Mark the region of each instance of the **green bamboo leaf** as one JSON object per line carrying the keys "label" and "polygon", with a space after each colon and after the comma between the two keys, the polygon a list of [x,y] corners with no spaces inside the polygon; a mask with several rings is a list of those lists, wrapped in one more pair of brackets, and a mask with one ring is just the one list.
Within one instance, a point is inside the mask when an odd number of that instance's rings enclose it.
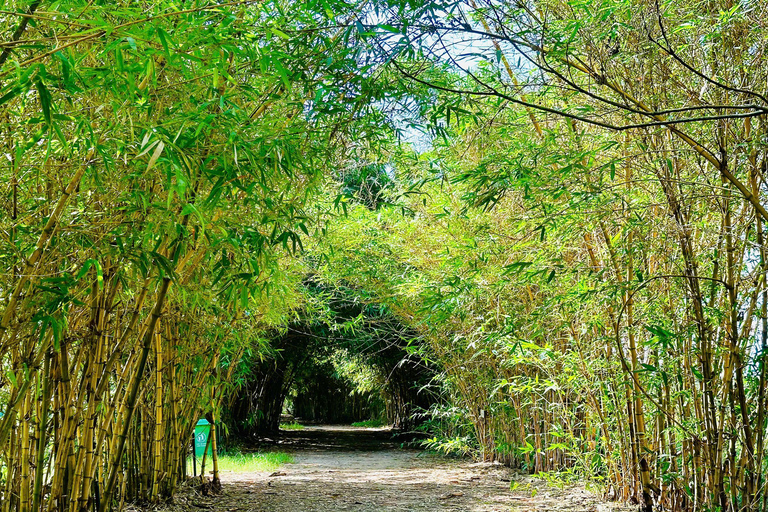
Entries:
{"label": "green bamboo leaf", "polygon": [[150,251],[149,255],[150,254],[153,259],[154,263],[160,268],[164,276],[170,278],[174,282],[176,282],[176,274],[171,261],[165,256],[155,251]]}
{"label": "green bamboo leaf", "polygon": [[60,352],[60,348],[61,342],[63,336],[64,328],[63,322],[57,318],[52,316],[49,319],[49,323],[53,333],[53,344],[55,352]]}
{"label": "green bamboo leaf", "polygon": [[273,64],[277,72],[286,88],[290,88],[290,82],[288,77],[288,73],[286,69],[283,65],[279,58],[273,57]]}
{"label": "green bamboo leaf", "polygon": [[93,266],[96,271],[96,277],[99,285],[99,289],[103,287],[103,270],[101,265],[98,259],[90,258],[85,261],[76,275],[74,279],[78,280],[82,279],[88,272]]}
{"label": "green bamboo leaf", "polygon": [[22,89],[18,87],[11,87],[10,90],[1,97],[0,98],[0,105],[2,105],[19,95]]}
{"label": "green bamboo leaf", "polygon": [[274,27],[273,26],[270,30],[270,31],[279,37],[289,41],[290,37],[290,36],[284,32]]}
{"label": "green bamboo leaf", "polygon": [[157,30],[157,34],[166,55],[166,56],[170,57],[169,36],[164,30],[159,28]]}
{"label": "green bamboo leaf", "polygon": [[48,90],[44,84],[41,78],[38,76],[35,82],[43,113],[44,118],[47,124],[50,126],[52,125],[51,102],[51,96]]}

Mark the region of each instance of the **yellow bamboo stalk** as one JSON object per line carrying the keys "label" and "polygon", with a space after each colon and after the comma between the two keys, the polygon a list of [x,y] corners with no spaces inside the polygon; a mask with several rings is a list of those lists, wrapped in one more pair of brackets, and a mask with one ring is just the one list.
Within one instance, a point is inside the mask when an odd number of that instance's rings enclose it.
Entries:
{"label": "yellow bamboo stalk", "polygon": [[155,337],[156,367],[155,370],[156,381],[155,390],[155,414],[154,465],[152,479],[152,489],[150,499],[156,501],[159,495],[160,476],[162,467],[163,459],[162,455],[164,438],[163,407],[163,382],[162,378],[163,362],[163,355],[162,338],[158,331]]}
{"label": "yellow bamboo stalk", "polygon": [[30,426],[28,421],[31,411],[31,398],[30,393],[25,393],[22,409],[22,421],[20,425],[21,433],[20,459],[21,469],[21,477],[19,501],[19,512],[30,512],[31,508],[30,495]]}
{"label": "yellow bamboo stalk", "polygon": [[43,383],[42,396],[37,423],[37,436],[38,440],[37,453],[35,467],[35,476],[33,492],[32,510],[35,512],[39,511],[42,498],[42,487],[45,462],[45,456],[47,441],[47,425],[48,409],[50,401],[50,386],[52,379],[50,372],[50,357],[46,357],[42,379]]}
{"label": "yellow bamboo stalk", "polygon": [[[118,437],[117,445],[109,465],[109,477],[106,483],[102,505],[99,512],[106,512],[110,504],[120,469],[121,460],[124,450],[130,424],[132,418],[145,365],[152,345],[152,341],[157,323],[162,314],[166,296],[172,279],[167,275],[162,281],[147,329],[137,367],[130,389],[125,399],[126,413],[122,430]],[[180,253],[181,244],[179,241],[172,261],[177,261]],[[182,223],[185,228],[189,216],[185,216]]]}
{"label": "yellow bamboo stalk", "polygon": [[4,500],[0,505],[2,505],[2,512],[10,512],[11,506],[14,502],[13,488],[13,484],[16,480],[18,463],[17,459],[18,455],[18,445],[17,441],[16,428],[14,428],[9,435],[10,443],[5,447],[7,468],[6,485],[4,492]]}

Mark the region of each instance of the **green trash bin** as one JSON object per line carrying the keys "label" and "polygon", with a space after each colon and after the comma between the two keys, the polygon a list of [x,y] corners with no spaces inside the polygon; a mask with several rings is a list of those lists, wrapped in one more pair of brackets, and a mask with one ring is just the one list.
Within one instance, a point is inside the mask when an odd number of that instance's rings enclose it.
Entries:
{"label": "green trash bin", "polygon": [[[194,441],[195,451],[195,456],[200,459],[205,451],[206,445],[208,443],[208,437],[210,433],[211,424],[205,419],[200,419],[197,423],[195,429],[195,437]],[[208,448],[207,457],[211,458],[213,448],[211,443]]]}

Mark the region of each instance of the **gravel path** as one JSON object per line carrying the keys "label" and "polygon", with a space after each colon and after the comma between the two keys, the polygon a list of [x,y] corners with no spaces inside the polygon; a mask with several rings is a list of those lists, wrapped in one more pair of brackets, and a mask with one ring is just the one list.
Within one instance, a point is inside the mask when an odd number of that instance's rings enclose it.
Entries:
{"label": "gravel path", "polygon": [[554,487],[541,480],[522,475],[500,465],[468,462],[426,454],[420,451],[401,448],[391,440],[391,434],[387,430],[321,426],[283,434],[277,442],[279,449],[291,452],[296,462],[282,466],[278,472],[226,473],[221,474],[223,492],[213,497],[200,496],[193,488],[182,490],[172,506],[162,507],[168,511],[211,510],[217,512],[315,512],[454,511],[489,512],[493,511],[538,512],[548,511],[579,512],[631,510],[602,503],[600,499],[580,486]]}

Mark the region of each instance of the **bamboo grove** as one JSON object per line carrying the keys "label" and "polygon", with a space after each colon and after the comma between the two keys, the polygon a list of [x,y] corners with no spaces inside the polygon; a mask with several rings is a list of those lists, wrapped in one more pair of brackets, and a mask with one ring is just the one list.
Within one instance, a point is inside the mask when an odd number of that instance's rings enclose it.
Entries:
{"label": "bamboo grove", "polygon": [[[325,267],[331,279],[359,279],[359,275],[405,318],[412,318],[429,344],[422,352],[444,369],[444,385],[454,397],[447,408],[432,411],[438,435],[430,443],[445,450],[467,451],[543,474],[582,474],[603,482],[608,496],[640,504],[644,510],[765,510],[768,503],[766,443],[766,191],[765,4],[724,2],[468,2],[389,11],[371,45],[389,54],[406,87],[433,90],[434,101],[418,114],[431,120],[434,140],[420,155],[399,155],[398,168],[409,169],[400,192],[410,198],[399,212],[357,212],[354,221],[338,225],[326,243],[338,256]],[[428,181],[415,197],[407,182]]]}
{"label": "bamboo grove", "polygon": [[384,307],[414,340],[408,350],[436,371],[445,401],[417,415],[432,447],[499,461],[539,474],[592,479],[613,499],[641,504],[643,510],[768,510],[767,410],[768,290],[766,185],[768,4],[764,2],[581,0],[409,2],[101,2],[18,1],[0,13],[4,37],[0,47],[0,407],[0,511],[116,510],[126,503],[168,499],[187,475],[185,460],[194,423],[204,415],[214,424],[238,398],[240,365],[261,363],[272,349],[269,338],[310,310],[306,284],[358,293],[375,309]]}
{"label": "bamboo grove", "polygon": [[[170,497],[187,472],[185,463],[194,423],[205,414],[214,425],[211,441],[215,448],[218,411],[241,354],[259,346],[261,333],[280,324],[295,306],[297,250],[321,213],[308,204],[326,171],[338,163],[354,121],[348,110],[338,108],[317,119],[303,115],[307,99],[315,99],[318,114],[325,95],[339,96],[337,76],[355,62],[342,31],[290,39],[279,27],[305,25],[317,15],[308,10],[286,16],[283,5],[251,2],[36,2],[22,2],[0,15],[7,33],[0,55],[2,146],[2,300],[0,326],[0,510],[116,510],[128,501],[155,501]],[[207,464],[218,482],[216,458]],[[327,62],[324,51],[335,52],[336,60]]]}

